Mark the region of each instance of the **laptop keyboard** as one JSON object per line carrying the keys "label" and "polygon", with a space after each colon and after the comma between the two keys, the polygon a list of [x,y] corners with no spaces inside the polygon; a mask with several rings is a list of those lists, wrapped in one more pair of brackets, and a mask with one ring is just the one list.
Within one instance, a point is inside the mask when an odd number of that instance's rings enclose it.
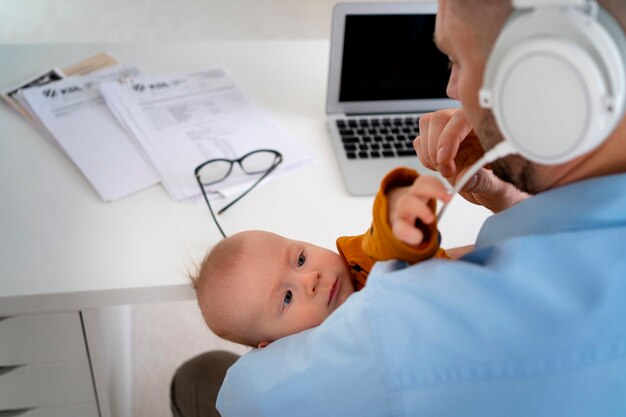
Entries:
{"label": "laptop keyboard", "polygon": [[411,156],[415,157],[416,153],[413,147],[413,142],[419,131],[419,116],[407,117],[359,117],[340,119],[335,121],[342,140],[347,159],[368,159],[404,157]]}

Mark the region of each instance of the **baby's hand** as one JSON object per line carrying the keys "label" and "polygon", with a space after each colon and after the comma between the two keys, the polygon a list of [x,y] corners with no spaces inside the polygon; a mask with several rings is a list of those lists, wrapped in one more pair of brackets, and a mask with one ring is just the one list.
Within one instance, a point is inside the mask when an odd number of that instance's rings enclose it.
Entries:
{"label": "baby's hand", "polygon": [[447,191],[446,187],[434,176],[424,175],[417,178],[411,186],[395,188],[388,193],[389,211],[389,220],[392,231],[397,239],[411,245],[417,246],[423,241],[424,235],[422,231],[416,227],[416,219],[425,224],[431,224],[435,219],[435,215],[428,206],[429,199],[437,199],[447,203],[451,197]]}

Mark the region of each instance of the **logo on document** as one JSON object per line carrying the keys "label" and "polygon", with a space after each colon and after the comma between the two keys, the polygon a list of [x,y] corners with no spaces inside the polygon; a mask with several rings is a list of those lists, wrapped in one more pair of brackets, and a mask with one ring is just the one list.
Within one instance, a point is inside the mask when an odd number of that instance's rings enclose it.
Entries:
{"label": "logo on document", "polygon": [[45,89],[41,92],[44,96],[49,98],[53,98],[57,95],[57,91],[54,89]]}
{"label": "logo on document", "polygon": [[56,97],[58,93],[59,94],[64,96],[70,94],[79,92],[83,91],[81,87],[77,85],[73,86],[69,86],[64,88],[58,89],[47,88],[42,91],[42,93],[45,97],[52,98]]}
{"label": "logo on document", "polygon": [[132,84],[131,88],[136,91],[138,92],[142,92],[146,90],[146,89],[153,90],[157,90],[171,87],[170,83],[169,83],[165,81],[159,81],[157,82],[145,84],[141,83],[136,83]]}

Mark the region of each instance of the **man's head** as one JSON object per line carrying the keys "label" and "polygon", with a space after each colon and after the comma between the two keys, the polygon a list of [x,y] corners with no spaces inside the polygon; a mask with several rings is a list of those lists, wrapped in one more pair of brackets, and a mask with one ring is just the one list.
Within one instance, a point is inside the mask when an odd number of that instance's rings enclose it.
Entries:
{"label": "man's head", "polygon": [[[460,100],[469,121],[476,131],[483,147],[488,150],[502,140],[502,136],[496,125],[491,111],[480,107],[478,94],[483,82],[483,75],[489,55],[501,29],[512,11],[511,0],[439,0],[435,39],[441,50],[449,56],[452,63],[452,72],[447,93],[453,98]],[[548,166],[531,163],[519,156],[510,156],[497,161],[493,165],[494,173],[506,181],[529,193],[535,193],[583,178],[623,171],[625,162],[614,149],[623,148],[625,141],[626,123],[623,119],[610,138],[598,148],[588,154],[561,165]],[[622,0],[606,0],[598,2],[618,19],[622,26],[626,27],[626,3]]]}
{"label": "man's head", "polygon": [[344,259],[335,252],[308,243],[288,239],[272,233],[261,231],[245,231],[225,239],[218,243],[204,259],[196,277],[192,277],[201,311],[210,329],[219,336],[232,341],[254,347],[263,347],[278,339],[319,325],[354,292],[349,269]]}

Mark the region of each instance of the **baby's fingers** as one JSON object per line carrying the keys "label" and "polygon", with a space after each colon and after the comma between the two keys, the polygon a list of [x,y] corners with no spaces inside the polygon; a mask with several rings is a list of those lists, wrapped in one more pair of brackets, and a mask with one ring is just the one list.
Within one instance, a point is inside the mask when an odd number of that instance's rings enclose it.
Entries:
{"label": "baby's fingers", "polygon": [[392,223],[396,220],[401,220],[413,225],[415,228],[415,220],[418,219],[426,224],[430,224],[435,220],[435,216],[427,203],[428,200],[412,194],[407,194],[399,201],[398,206],[394,213],[395,219],[392,219]]}
{"label": "baby's fingers", "polygon": [[436,177],[428,175],[423,175],[416,179],[409,189],[409,194],[413,196],[424,200],[433,199],[440,200],[447,203],[451,197],[445,185]]}
{"label": "baby's fingers", "polygon": [[424,236],[421,230],[415,227],[415,222],[411,223],[406,221],[403,219],[399,219],[394,223],[392,227],[392,231],[395,237],[399,240],[409,245],[415,246],[420,244],[423,240]]}

